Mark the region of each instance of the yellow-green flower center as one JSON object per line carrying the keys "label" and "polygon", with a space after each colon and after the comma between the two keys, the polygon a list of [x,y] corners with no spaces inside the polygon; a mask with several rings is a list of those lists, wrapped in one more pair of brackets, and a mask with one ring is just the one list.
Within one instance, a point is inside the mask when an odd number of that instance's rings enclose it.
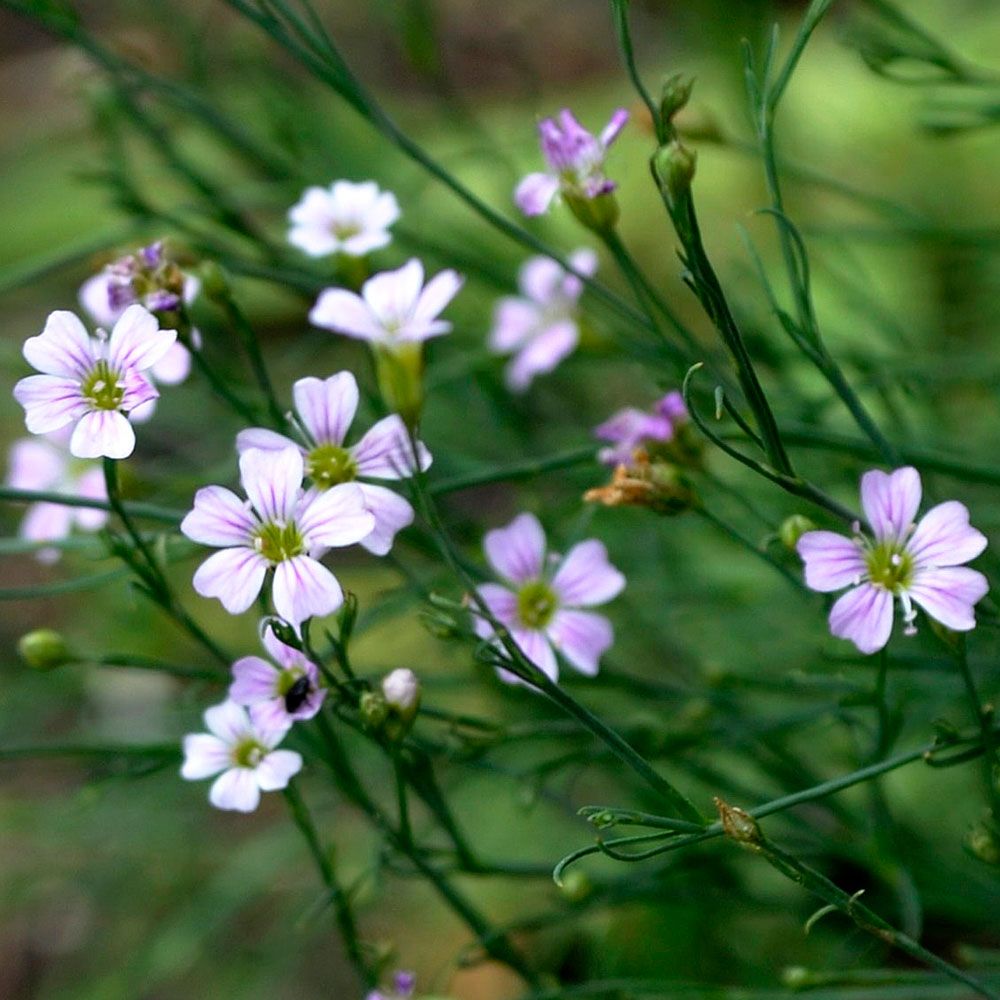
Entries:
{"label": "yellow-green flower center", "polygon": [[292,689],[301,678],[305,676],[303,671],[299,668],[293,667],[281,670],[276,685],[276,694],[283,697]]}
{"label": "yellow-green flower center", "polygon": [[333,444],[322,444],[310,451],[306,460],[306,473],[319,488],[324,490],[338,484],[355,480],[357,473],[357,465],[347,449]]}
{"label": "yellow-green flower center", "polygon": [[900,543],[888,540],[875,544],[865,554],[869,578],[872,583],[895,594],[907,588],[911,585],[914,565],[912,557]]}
{"label": "yellow-green flower center", "polygon": [[258,527],[255,532],[253,542],[255,550],[271,563],[276,564],[301,554],[305,551],[304,540],[295,523],[269,522]]}
{"label": "yellow-green flower center", "polygon": [[245,768],[256,768],[268,751],[266,747],[252,737],[246,737],[234,745],[231,750],[231,759],[234,765]]}
{"label": "yellow-green flower center", "polygon": [[120,409],[125,393],[124,385],[119,381],[119,373],[112,370],[107,361],[102,359],[97,361],[84,380],[81,387],[82,394],[95,409],[112,411]]}
{"label": "yellow-green flower center", "polygon": [[517,593],[517,607],[519,620],[526,626],[533,629],[541,629],[550,623],[558,607],[558,597],[548,584],[540,580],[535,580],[527,583],[520,588]]}

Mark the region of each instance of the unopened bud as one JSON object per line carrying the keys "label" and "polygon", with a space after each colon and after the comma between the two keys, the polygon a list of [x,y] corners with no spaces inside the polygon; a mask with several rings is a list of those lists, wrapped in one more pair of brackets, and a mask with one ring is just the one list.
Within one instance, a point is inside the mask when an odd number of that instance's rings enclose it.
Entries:
{"label": "unopened bud", "polygon": [[674,140],[658,149],[653,158],[654,173],[661,190],[670,206],[676,205],[689,191],[696,172],[696,153],[678,140]]}
{"label": "unopened bud", "polygon": [[384,696],[381,692],[369,692],[362,693],[359,703],[359,709],[362,720],[368,728],[377,730],[382,727],[389,715],[390,710]]}
{"label": "unopened bud", "polygon": [[570,902],[576,903],[581,902],[593,892],[593,884],[586,872],[577,867],[563,875],[559,888],[562,895]]}
{"label": "unopened bud", "polygon": [[1000,841],[995,830],[985,823],[978,823],[968,831],[965,840],[965,845],[967,849],[974,857],[988,865],[995,866],[1000,865]]}
{"label": "unopened bud", "polygon": [[20,638],[17,648],[21,658],[30,668],[42,671],[52,670],[73,661],[74,657],[61,634],[51,629],[39,629],[26,634]]}
{"label": "unopened bud", "polygon": [[664,82],[661,95],[660,111],[663,121],[671,123],[675,115],[688,104],[695,80],[678,73],[670,77]]}
{"label": "unopened bud", "polygon": [[759,827],[755,819],[747,812],[739,807],[731,806],[716,796],[714,802],[718,811],[725,835],[736,842],[754,849],[761,842],[761,835]]}
{"label": "unopened bud", "polygon": [[795,551],[798,542],[804,533],[816,530],[816,524],[806,516],[799,514],[795,514],[785,519],[781,524],[778,530],[778,536],[782,544],[791,551]]}
{"label": "unopened bud", "polygon": [[421,687],[419,679],[413,671],[406,668],[399,668],[389,673],[382,681],[382,692],[390,709],[402,716],[412,718],[417,712],[421,696]]}

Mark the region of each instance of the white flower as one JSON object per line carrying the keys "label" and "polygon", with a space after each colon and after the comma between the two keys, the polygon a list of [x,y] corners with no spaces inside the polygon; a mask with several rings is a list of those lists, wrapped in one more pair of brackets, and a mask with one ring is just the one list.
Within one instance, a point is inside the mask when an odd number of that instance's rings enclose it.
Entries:
{"label": "white flower", "polygon": [[292,224],[287,241],[310,256],[319,257],[340,253],[354,257],[360,257],[387,245],[392,238],[387,229],[398,220],[400,212],[396,197],[390,192],[382,192],[374,181],[358,183],[338,179],[327,189],[316,186],[307,188],[300,200],[289,212],[289,219]]}

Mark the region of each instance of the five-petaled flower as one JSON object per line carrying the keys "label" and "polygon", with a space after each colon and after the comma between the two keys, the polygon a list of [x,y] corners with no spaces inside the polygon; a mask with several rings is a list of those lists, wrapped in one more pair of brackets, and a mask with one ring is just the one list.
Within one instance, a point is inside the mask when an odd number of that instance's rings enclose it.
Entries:
{"label": "five-petaled flower", "polygon": [[345,289],[333,288],[323,290],[309,315],[310,321],[316,326],[350,337],[367,341],[377,347],[391,347],[408,343],[417,343],[449,332],[452,324],[437,317],[461,288],[463,280],[454,270],[443,270],[425,285],[423,265],[415,257],[398,269],[377,274],[363,284],[360,295]]}
{"label": "five-petaled flower", "polygon": [[568,202],[590,201],[613,191],[616,185],[604,175],[604,162],[608,148],[617,137],[628,120],[628,112],[623,108],[618,108],[598,137],[594,136],[583,127],[568,108],[561,110],[556,118],[545,118],[538,125],[541,150],[550,170],[526,175],[515,190],[515,203],[526,216],[535,216],[544,213],[557,193],[561,192]]}
{"label": "five-petaled flower", "polygon": [[[107,500],[106,486],[102,470],[94,464],[72,459],[57,434],[46,437],[21,439],[12,444],[6,483],[13,488],[37,491],[49,491],[101,501]],[[66,538],[74,525],[86,531],[95,531],[104,525],[108,516],[106,510],[84,507],[72,507],[41,500],[29,506],[19,528],[19,536],[34,542],[52,542]],[[36,555],[40,562],[55,562],[61,553],[58,548],[41,548]]]}
{"label": "five-petaled flower", "polygon": [[288,215],[291,226],[288,235],[288,242],[313,258],[339,253],[353,257],[361,257],[388,244],[392,240],[388,229],[399,219],[400,211],[396,198],[390,191],[382,192],[374,181],[356,183],[346,180],[337,180],[327,188],[312,186],[306,189],[301,198],[290,210]]}
{"label": "five-petaled flower", "polygon": [[[529,259],[520,269],[518,283],[522,296],[506,296],[497,302],[489,345],[494,353],[514,355],[506,370],[506,383],[513,392],[524,392],[536,375],[549,372],[577,347],[580,335],[577,302],[582,290],[582,280],[549,258],[542,256]],[[597,267],[597,256],[591,249],[579,249],[568,260],[576,271],[587,276],[593,275]]]}
{"label": "five-petaled flower", "polygon": [[888,474],[878,470],[869,471],[861,478],[861,502],[874,538],[863,537],[858,524],[853,539],[828,531],[806,531],[796,545],[805,565],[805,581],[810,588],[824,593],[851,588],[834,603],[829,619],[832,635],[851,640],[863,654],[873,653],[887,645],[892,629],[895,600],[901,604],[906,634],[914,634],[915,603],[946,628],[965,632],[975,627],[974,605],[989,591],[985,575],[961,565],[978,556],[988,544],[984,535],[969,524],[969,511],[961,502],[949,501],[934,506],[915,524],[922,493],[920,477],[915,468],[905,467]]}
{"label": "five-petaled flower", "polygon": [[204,487],[195,494],[194,509],[185,516],[180,530],[195,542],[223,549],[208,558],[195,573],[192,585],[201,596],[218,598],[228,612],[237,614],[247,610],[260,592],[269,569],[274,570],[271,591],[273,606],[278,615],[297,629],[306,619],[331,613],[343,603],[343,593],[334,575],[317,560],[326,549],[358,543],[372,532],[376,521],[365,507],[363,494],[355,484],[344,483],[323,491],[303,491],[304,462],[297,446],[276,451],[249,449],[239,457],[241,483],[249,499],[246,503],[230,490],[219,486]]}
{"label": "five-petaled flower", "polygon": [[598,456],[601,462],[612,467],[631,464],[636,449],[647,448],[672,441],[678,427],[686,423],[689,417],[683,398],[679,392],[672,391],[658,401],[650,413],[631,406],[620,410],[594,429],[594,435],[600,440],[608,442],[613,446],[599,450]]}
{"label": "five-petaled flower", "polygon": [[266,629],[262,638],[263,644],[274,663],[254,655],[243,657],[232,665],[233,680],[228,691],[230,700],[237,704],[255,708],[257,720],[264,718],[276,728],[312,718],[320,709],[326,693],[320,686],[318,667],[300,651],[278,639],[270,629]]}
{"label": "five-petaled flower", "polygon": [[[613,642],[613,628],[605,616],[582,609],[603,604],[617,596],[625,586],[625,577],[609,562],[604,544],[593,538],[574,545],[564,557],[546,553],[546,539],[539,521],[531,514],[520,514],[506,527],[488,532],[483,539],[487,561],[506,584],[485,583],[477,591],[494,618],[507,629],[524,656],[553,680],[558,679],[557,651],[573,668],[590,677],[598,672],[600,658]],[[475,614],[475,629],[482,638],[499,640],[490,621],[479,612]],[[515,680],[514,675],[501,669],[500,676],[507,681]]]}
{"label": "five-petaled flower", "polygon": [[[237,438],[237,448],[241,453],[250,448],[272,450],[293,447],[301,448],[305,463],[305,473],[317,489],[325,490],[342,483],[356,481],[366,508],[376,520],[374,530],[359,543],[374,554],[383,555],[390,550],[396,533],[413,522],[414,512],[407,500],[383,486],[361,481],[367,479],[396,480],[412,476],[417,465],[406,427],[398,415],[385,417],[370,428],[357,443],[346,447],[344,443],[357,409],[359,396],[357,382],[351,372],[343,371],[323,380],[312,377],[300,379],[293,386],[293,396],[299,423],[309,438],[308,445],[302,446],[285,436],[263,428],[253,428],[242,431]],[[431,465],[431,456],[423,444],[418,442],[419,467],[423,471]]]}
{"label": "five-petaled flower", "polygon": [[300,771],[303,761],[296,751],[275,749],[287,733],[289,726],[262,707],[254,706],[249,711],[229,700],[207,709],[203,717],[209,733],[188,734],[183,741],[184,759],[180,774],[186,780],[199,780],[218,775],[209,792],[209,801],[219,809],[252,812],[259,804],[261,792],[284,789],[292,777]]}
{"label": "five-petaled flower", "polygon": [[101,330],[92,338],[76,315],[67,311],[51,312],[42,333],[25,341],[23,356],[42,374],[29,376],[18,381],[13,395],[24,408],[28,431],[37,434],[55,431],[71,423],[75,424],[70,443],[70,452],[78,458],[127,458],[135,448],[135,433],[126,415],[159,394],[143,373],[161,360],[176,340],[175,330],[161,330],[156,318],[142,306],[135,303],[124,310],[109,338]]}

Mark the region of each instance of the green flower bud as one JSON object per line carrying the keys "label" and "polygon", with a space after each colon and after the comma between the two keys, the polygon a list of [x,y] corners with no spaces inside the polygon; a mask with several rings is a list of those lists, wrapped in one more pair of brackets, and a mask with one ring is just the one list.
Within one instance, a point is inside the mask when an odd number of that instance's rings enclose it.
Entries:
{"label": "green flower bud", "polygon": [[18,642],[17,649],[22,660],[34,670],[46,671],[54,669],[74,661],[75,657],[70,651],[62,635],[53,629],[39,629],[23,635]]}
{"label": "green flower bud", "polygon": [[676,139],[668,144],[660,147],[654,155],[653,160],[654,174],[662,192],[670,206],[676,205],[689,191],[696,172],[696,154]]}
{"label": "green flower bud", "polygon": [[570,902],[575,903],[581,902],[593,892],[593,884],[586,872],[579,868],[575,868],[565,874],[559,887],[562,896]]}
{"label": "green flower bud", "polygon": [[660,113],[664,121],[670,123],[676,114],[687,105],[694,85],[694,79],[685,77],[681,74],[675,74],[665,80],[661,93]]}
{"label": "green flower bud", "polygon": [[381,729],[389,715],[390,709],[382,692],[368,692],[362,693],[359,704],[360,715],[365,725],[369,728],[375,730]]}
{"label": "green flower bud", "polygon": [[778,538],[784,546],[791,551],[795,551],[798,541],[802,535],[817,529],[815,523],[805,516],[800,514],[795,514],[785,519],[781,524],[778,530]]}

